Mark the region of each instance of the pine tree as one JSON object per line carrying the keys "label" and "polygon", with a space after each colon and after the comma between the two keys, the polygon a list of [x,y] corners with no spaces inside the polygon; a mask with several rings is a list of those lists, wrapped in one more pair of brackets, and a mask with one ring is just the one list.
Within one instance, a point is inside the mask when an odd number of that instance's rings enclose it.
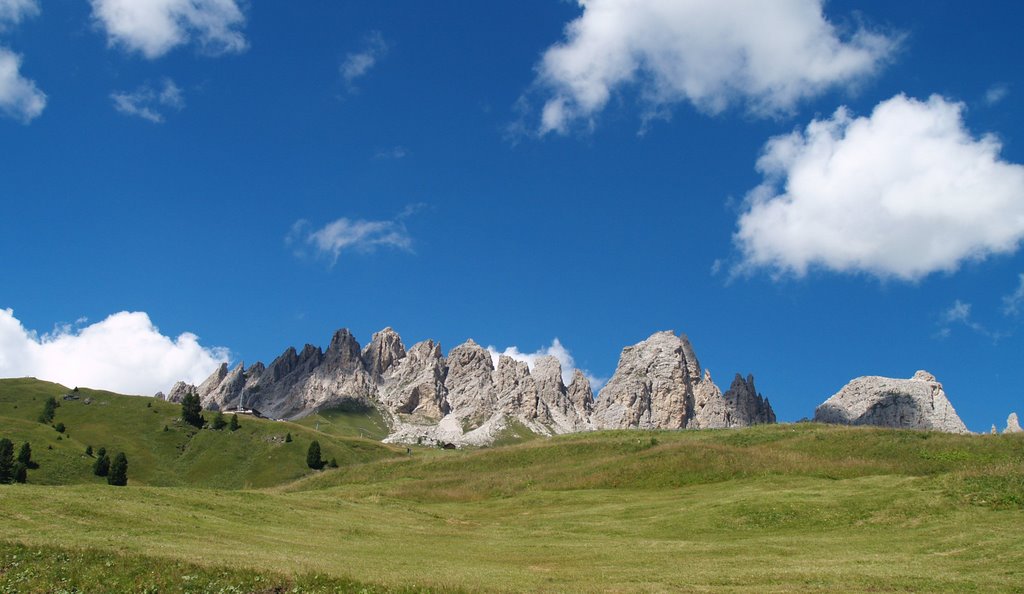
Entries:
{"label": "pine tree", "polygon": [[205,420],[202,415],[202,410],[199,396],[196,392],[191,390],[182,398],[182,418],[185,423],[201,428],[205,422]]}
{"label": "pine tree", "polygon": [[105,448],[101,447],[97,453],[97,458],[93,466],[93,471],[96,476],[107,476],[110,469],[110,460],[107,455]]}
{"label": "pine tree", "polygon": [[34,468],[35,466],[31,459],[31,449],[30,445],[27,441],[21,448],[17,457],[17,461],[21,464],[28,468]]}
{"label": "pine tree", "polygon": [[124,452],[118,453],[110,467],[110,470],[107,479],[109,485],[118,486],[126,486],[128,479],[127,475],[128,465],[127,459]]}
{"label": "pine tree", "polygon": [[87,445],[86,449],[85,450],[85,455],[91,457],[93,456],[93,449],[91,445]]}
{"label": "pine tree", "polygon": [[49,397],[44,404],[44,409],[37,420],[41,423],[48,424],[52,422],[55,415],[55,411],[59,406],[59,404],[54,397]]}
{"label": "pine tree", "polygon": [[240,428],[239,422],[237,416],[237,414],[232,414],[228,429],[233,432]]}
{"label": "pine tree", "polygon": [[290,433],[290,432],[286,434],[285,442],[288,443],[292,442],[292,437]]}
{"label": "pine tree", "polygon": [[222,412],[218,410],[212,422],[212,429],[216,430],[220,430],[224,429],[227,425],[227,421],[226,421]]}
{"label": "pine tree", "polygon": [[16,463],[14,470],[14,482],[23,484],[27,482],[27,469],[26,465],[20,463]]}
{"label": "pine tree", "polygon": [[10,483],[14,477],[14,451],[13,442],[6,438],[0,439],[0,483]]}
{"label": "pine tree", "polygon": [[321,449],[318,441],[314,440],[310,445],[307,454],[307,464],[310,468],[319,470],[325,465],[321,457]]}

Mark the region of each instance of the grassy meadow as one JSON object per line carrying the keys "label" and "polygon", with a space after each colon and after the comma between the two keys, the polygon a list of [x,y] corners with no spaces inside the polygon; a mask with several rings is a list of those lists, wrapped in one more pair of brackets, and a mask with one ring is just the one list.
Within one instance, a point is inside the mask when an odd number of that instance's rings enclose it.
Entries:
{"label": "grassy meadow", "polygon": [[[33,380],[0,380],[0,434],[16,443],[29,439],[41,468],[30,471],[28,485],[0,485],[0,592],[73,591],[226,592],[372,592],[469,591],[624,592],[698,591],[773,592],[922,591],[1024,592],[1024,437],[1017,435],[956,436],[935,433],[801,424],[718,431],[590,433],[538,439],[498,447],[456,451],[392,448],[357,436],[375,421],[336,410],[297,424],[243,418],[239,432],[193,431],[177,425],[177,405],[96,392],[91,405],[62,401],[55,420],[65,422],[70,439],[35,421],[45,396],[67,389]],[[89,472],[81,451],[89,442],[129,454],[129,487],[109,487]],[[318,472],[304,467],[309,440],[317,439],[341,467]],[[294,436],[291,445],[274,440],[288,431]]]}

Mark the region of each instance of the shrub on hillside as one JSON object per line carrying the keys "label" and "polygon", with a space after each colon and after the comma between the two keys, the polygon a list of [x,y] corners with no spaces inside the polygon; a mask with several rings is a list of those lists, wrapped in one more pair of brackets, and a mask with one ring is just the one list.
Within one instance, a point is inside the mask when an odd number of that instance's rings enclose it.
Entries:
{"label": "shrub on hillside", "polygon": [[64,424],[65,423],[59,422],[54,425],[54,429],[59,433],[64,433],[66,429],[66,428]]}
{"label": "shrub on hillside", "polygon": [[227,422],[224,417],[223,413],[221,411],[217,411],[216,415],[215,415],[211,425],[212,429],[217,430],[223,430],[227,426]]}
{"label": "shrub on hillside", "polygon": [[14,482],[23,484],[27,482],[27,468],[24,464],[17,463],[14,469]]}
{"label": "shrub on hillside", "polygon": [[237,414],[232,414],[228,429],[233,432],[240,428],[239,422],[237,416]]}

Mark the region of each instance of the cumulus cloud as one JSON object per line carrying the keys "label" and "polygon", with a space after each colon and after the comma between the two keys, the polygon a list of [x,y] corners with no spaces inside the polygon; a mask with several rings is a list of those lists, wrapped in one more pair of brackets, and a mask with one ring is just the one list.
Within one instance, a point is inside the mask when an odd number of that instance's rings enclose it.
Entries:
{"label": "cumulus cloud", "polygon": [[9,25],[17,25],[24,19],[38,15],[40,10],[37,0],[0,0],[0,31]]}
{"label": "cumulus cloud", "polygon": [[197,384],[210,375],[221,363],[229,360],[228,349],[203,347],[195,334],[185,333],[173,338],[163,335],[144,312],[119,312],[91,325],[62,326],[43,336],[25,328],[10,309],[0,309],[0,377],[32,376],[70,386],[84,386],[131,394],[151,395],[158,391],[167,391],[178,379]]}
{"label": "cumulus cloud", "polygon": [[755,113],[768,114],[789,111],[802,99],[817,95],[836,85],[849,85],[873,74],[898,45],[899,39],[859,28],[843,38],[823,14],[823,0],[718,0],[578,0],[584,13],[565,27],[565,40],[547,49],[538,65],[535,85],[546,97],[541,113],[540,133],[567,132],[573,122],[581,120],[591,123],[617,90],[636,90],[649,116],[664,117],[666,107],[686,100],[704,112],[717,113],[734,104],[743,104]]}
{"label": "cumulus cloud", "polygon": [[137,51],[151,60],[162,56],[175,47],[194,41],[204,50],[214,54],[240,52],[246,49],[247,43],[239,29],[245,25],[245,17],[236,0],[90,0],[95,21],[106,31],[110,45],[119,45],[130,51]]}
{"label": "cumulus cloud", "polygon": [[21,65],[21,56],[4,48],[0,48],[0,110],[6,116],[20,121],[26,124],[40,115],[46,106],[47,96],[37,88],[35,82],[22,76],[20,71]]}
{"label": "cumulus cloud", "polygon": [[116,92],[111,94],[115,110],[121,113],[142,118],[155,123],[163,123],[166,109],[182,110],[185,104],[182,90],[170,79],[164,79],[161,89],[155,89],[147,84],[131,92]]}
{"label": "cumulus cloud", "polygon": [[368,35],[363,48],[357,52],[348,53],[340,68],[343,79],[350,90],[354,90],[354,82],[368,73],[388,52],[389,46],[379,31],[373,31]]}
{"label": "cumulus cloud", "polygon": [[[530,353],[524,353],[515,346],[511,346],[501,351],[492,346],[486,347],[492,359],[493,364],[496,368],[500,356],[504,355],[516,360],[527,364],[531,372],[538,358],[544,356],[553,356],[560,362],[563,382],[567,387],[572,381],[575,369],[577,369],[574,358],[568,349],[563,346],[558,338],[555,338],[549,346]],[[589,381],[592,389],[596,394],[606,381],[606,378],[598,378],[585,370],[579,369]]]}
{"label": "cumulus cloud", "polygon": [[1014,253],[1024,237],[1024,166],[1000,160],[1001,143],[995,136],[973,137],[962,120],[963,105],[934,95],[925,102],[899,95],[877,105],[870,117],[854,117],[842,106],[831,118],[813,121],[802,131],[769,139],[756,166],[766,180],[748,194],[734,239],[744,259],[733,272],[767,268],[779,274],[805,275],[810,267],[912,281],[937,271],[954,271],[966,260],[980,260],[990,255]]}
{"label": "cumulus cloud", "polygon": [[417,203],[406,206],[393,220],[372,220],[340,218],[319,228],[313,228],[309,221],[301,219],[294,224],[285,238],[285,244],[291,247],[295,255],[301,257],[306,255],[305,248],[312,248],[317,256],[330,258],[332,267],[343,252],[372,253],[381,248],[386,248],[412,252],[413,241],[405,225],[405,220],[424,208],[424,204]]}

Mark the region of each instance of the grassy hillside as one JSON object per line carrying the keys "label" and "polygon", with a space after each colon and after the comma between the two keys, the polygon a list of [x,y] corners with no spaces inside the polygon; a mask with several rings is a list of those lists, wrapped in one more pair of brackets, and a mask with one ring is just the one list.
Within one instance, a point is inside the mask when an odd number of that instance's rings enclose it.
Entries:
{"label": "grassy hillside", "polygon": [[[657,432],[606,432],[537,439],[518,445],[460,451],[413,448],[412,455],[389,455],[257,489],[195,489],[189,482],[211,487],[209,472],[182,473],[176,486],[115,488],[86,482],[58,488],[37,484],[0,486],[0,591],[91,590],[183,592],[214,591],[519,591],[582,592],[681,591],[790,592],[903,591],[1024,591],[1024,435],[972,436],[799,424],[719,431]],[[189,446],[195,456],[217,462],[218,442],[196,442]],[[0,391],[0,434],[11,425],[4,393]],[[159,417],[165,413],[144,412],[131,398],[124,414]],[[272,431],[281,424],[248,422],[254,431]],[[117,582],[103,578],[104,571],[117,571]],[[368,442],[341,439],[334,447]],[[182,468],[202,467],[188,458]],[[321,423],[321,443],[330,438]],[[70,406],[57,411],[72,419]]]}
{"label": "grassy hillside", "polygon": [[[306,450],[313,438],[320,442],[325,460],[336,458],[340,465],[360,463],[395,455],[396,451],[371,440],[330,435],[299,425],[241,416],[239,431],[198,430],[180,422],[181,406],[145,397],[133,397],[82,388],[76,393],[78,400],[62,400],[70,389],[59,385],[27,378],[0,380],[0,436],[10,438],[18,448],[22,442],[30,442],[39,469],[29,471],[29,482],[35,484],[103,483],[104,479],[92,475],[93,458],[85,455],[86,446],[105,447],[112,458],[116,452],[125,452],[129,461],[129,477],[132,485],[212,487],[221,488],[265,487],[285,483],[312,473],[306,464]],[[53,423],[63,423],[66,429],[62,435],[49,425],[37,422],[45,400],[53,395],[60,402]],[[284,443],[288,432],[294,437],[292,443]],[[209,421],[214,413],[205,413]]]}

